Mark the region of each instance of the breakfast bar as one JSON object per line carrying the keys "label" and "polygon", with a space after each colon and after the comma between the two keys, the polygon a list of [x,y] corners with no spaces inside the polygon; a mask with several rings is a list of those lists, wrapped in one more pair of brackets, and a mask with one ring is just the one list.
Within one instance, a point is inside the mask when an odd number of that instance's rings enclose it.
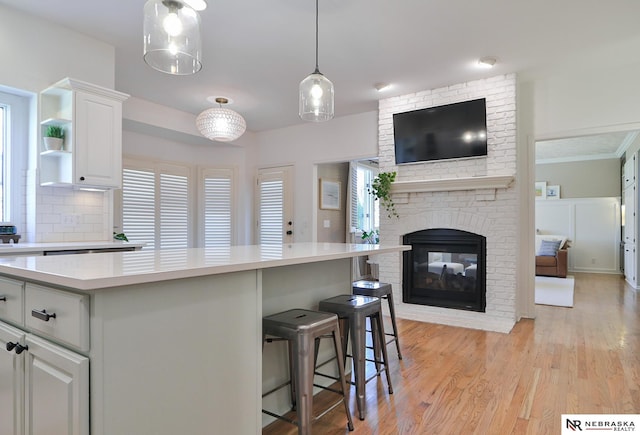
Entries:
{"label": "breakfast bar", "polygon": [[[272,381],[264,372],[277,372],[282,362],[266,353],[263,367],[261,325],[262,316],[295,307],[316,309],[319,300],[351,291],[353,258],[366,255],[400,253],[410,247],[360,244],[300,243],[283,245],[263,245],[105,253],[86,255],[5,257],[0,260],[0,344],[11,348],[12,367],[25,367],[12,375],[19,387],[21,372],[26,386],[13,392],[15,402],[26,406],[0,418],[26,418],[33,428],[56,424],[60,433],[104,435],[109,434],[152,434],[259,433],[264,423],[261,414],[261,393]],[[0,375],[5,376],[7,356],[0,354]],[[18,355],[13,348],[24,349]]]}

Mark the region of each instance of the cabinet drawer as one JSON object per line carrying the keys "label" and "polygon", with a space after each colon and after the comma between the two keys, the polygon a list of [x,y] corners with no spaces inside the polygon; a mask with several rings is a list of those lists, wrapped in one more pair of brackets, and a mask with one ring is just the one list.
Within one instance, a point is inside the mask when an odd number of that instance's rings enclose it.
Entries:
{"label": "cabinet drawer", "polygon": [[3,320],[17,324],[23,325],[24,299],[23,292],[24,284],[23,282],[6,278],[0,278],[0,320]]}
{"label": "cabinet drawer", "polygon": [[49,288],[27,283],[25,289],[25,325],[35,333],[54,338],[64,343],[84,351],[89,351],[89,296],[81,295]]}

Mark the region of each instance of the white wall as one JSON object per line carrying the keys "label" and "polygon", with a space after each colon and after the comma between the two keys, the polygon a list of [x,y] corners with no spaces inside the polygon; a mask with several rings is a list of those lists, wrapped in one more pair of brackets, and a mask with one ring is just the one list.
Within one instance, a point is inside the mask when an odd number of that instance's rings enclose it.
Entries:
{"label": "white wall", "polygon": [[571,242],[568,254],[568,266],[569,272],[587,272],[620,274],[620,197],[611,198],[588,198],[549,200],[536,200],[536,228],[542,235],[547,234],[566,235]]}
{"label": "white wall", "polygon": [[[101,240],[110,239],[112,222],[111,194],[103,194],[99,197],[91,196],[69,189],[40,188],[36,183],[37,156],[35,152],[37,145],[35,103],[38,92],[65,77],[71,77],[113,89],[115,78],[115,51],[112,46],[41,19],[36,18],[0,5],[0,51],[2,58],[0,65],[0,85],[31,94],[33,112],[28,140],[30,151],[24,166],[29,168],[26,174],[26,204],[21,213],[26,219],[18,230],[23,236],[22,240],[32,242]],[[80,216],[79,223],[71,225],[62,225],[64,214],[75,214]]]}
{"label": "white wall", "polygon": [[5,6],[0,5],[0,51],[2,58],[0,65],[0,83],[20,89],[37,92],[65,77],[70,77],[113,89],[115,81],[115,50],[112,46],[44,20],[27,15]]}
{"label": "white wall", "polygon": [[318,195],[317,177],[315,165],[319,163],[342,162],[378,156],[377,135],[377,111],[337,118],[325,123],[311,123],[280,129],[257,133],[256,154],[256,162],[259,167],[294,165],[294,214],[296,222],[295,242],[315,241],[317,224],[315,212],[318,202]]}
{"label": "white wall", "polygon": [[640,125],[640,88],[637,84],[640,73],[640,59],[637,55],[640,50],[640,37],[636,36],[620,43],[586,49],[579,54],[569,55],[561,62],[547,68],[527,71],[524,81],[533,83],[534,94],[532,103],[535,111],[535,131],[536,139],[563,137],[577,133],[584,133],[610,130],[615,131],[627,130]]}

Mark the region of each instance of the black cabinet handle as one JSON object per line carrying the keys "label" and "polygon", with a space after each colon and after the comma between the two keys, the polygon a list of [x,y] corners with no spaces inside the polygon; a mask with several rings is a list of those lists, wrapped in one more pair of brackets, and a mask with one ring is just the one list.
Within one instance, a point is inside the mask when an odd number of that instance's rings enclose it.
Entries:
{"label": "black cabinet handle", "polygon": [[19,343],[7,342],[6,345],[6,350],[8,351],[12,351],[18,344]]}
{"label": "black cabinet handle", "polygon": [[287,235],[291,235],[294,233],[290,230],[289,230],[287,231],[286,232]]}
{"label": "black cabinet handle", "polygon": [[84,175],[83,177],[82,175],[79,179],[80,181],[84,181],[85,179]]}
{"label": "black cabinet handle", "polygon": [[15,353],[17,354],[21,354],[23,351],[28,350],[28,346],[23,346],[19,344],[16,344],[15,349]]}
{"label": "black cabinet handle", "polygon": [[0,301],[2,301],[6,302],[7,300],[6,296],[2,295],[0,295]]}
{"label": "black cabinet handle", "polygon": [[41,310],[42,311],[33,309],[32,312],[32,316],[43,321],[47,322],[52,318],[56,319],[56,314],[54,313],[47,313],[45,309]]}

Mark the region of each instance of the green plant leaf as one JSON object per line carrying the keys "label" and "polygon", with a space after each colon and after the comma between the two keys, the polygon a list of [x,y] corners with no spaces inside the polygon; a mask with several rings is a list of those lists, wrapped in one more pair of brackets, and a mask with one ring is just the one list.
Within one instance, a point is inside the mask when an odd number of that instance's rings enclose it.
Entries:
{"label": "green plant leaf", "polygon": [[395,204],[391,198],[391,185],[396,177],[396,171],[393,172],[381,172],[375,177],[369,190],[370,193],[374,195],[375,199],[380,200],[380,205],[386,209],[388,218],[394,217],[400,218],[395,208]]}

